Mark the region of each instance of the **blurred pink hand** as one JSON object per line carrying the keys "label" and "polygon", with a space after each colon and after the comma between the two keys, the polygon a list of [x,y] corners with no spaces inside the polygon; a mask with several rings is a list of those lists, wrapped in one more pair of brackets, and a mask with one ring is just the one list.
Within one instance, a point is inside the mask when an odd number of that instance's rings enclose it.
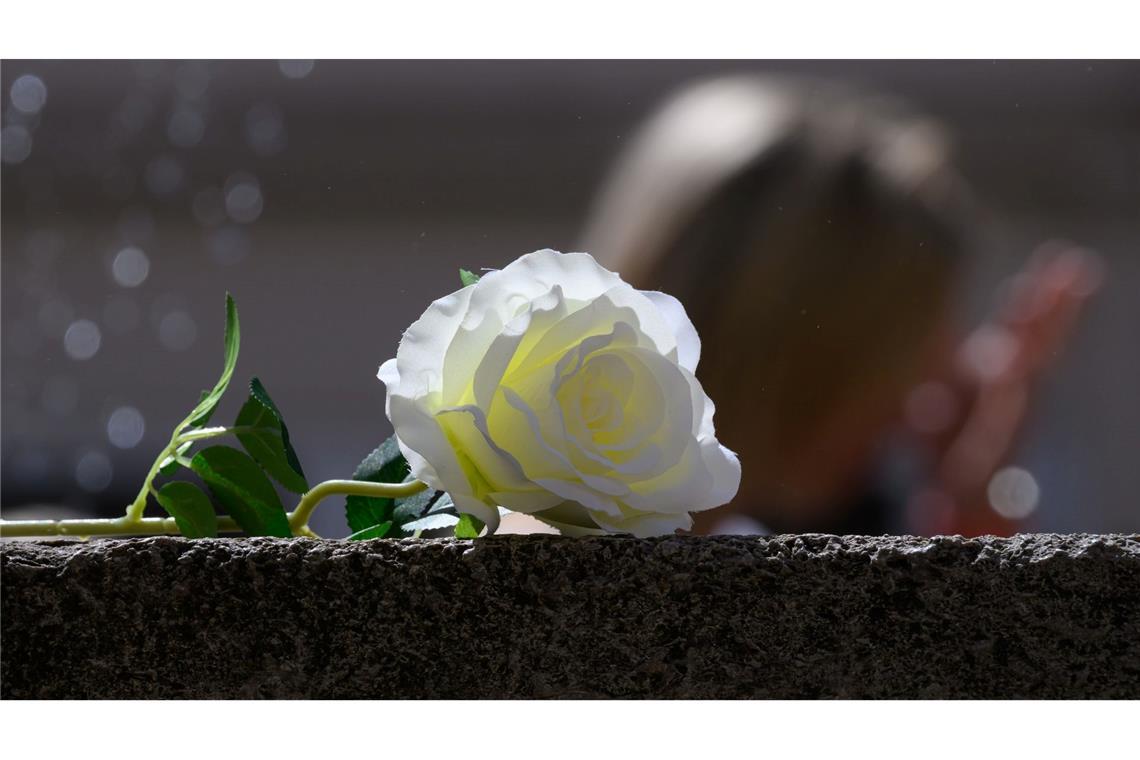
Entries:
{"label": "blurred pink hand", "polygon": [[994,318],[972,332],[959,349],[947,381],[924,384],[941,392],[955,413],[934,430],[911,424],[930,440],[938,461],[934,483],[915,497],[911,512],[922,532],[977,534],[987,533],[1006,534],[1014,532],[1016,524],[999,516],[989,507],[985,490],[991,478],[1006,462],[1022,429],[1036,382],[1065,347],[1087,299],[1100,287],[1103,269],[1098,256],[1075,245],[1060,241],[1048,241],[1037,248],[1024,269],[1008,283]]}

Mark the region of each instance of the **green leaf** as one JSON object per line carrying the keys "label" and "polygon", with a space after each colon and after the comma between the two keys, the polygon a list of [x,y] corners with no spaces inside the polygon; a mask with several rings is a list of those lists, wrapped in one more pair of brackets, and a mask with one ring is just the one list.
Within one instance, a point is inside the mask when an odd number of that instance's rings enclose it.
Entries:
{"label": "green leaf", "polygon": [[183,536],[190,538],[214,537],[218,534],[217,518],[213,507],[209,499],[203,491],[193,484],[185,481],[176,481],[165,484],[158,492],[156,498],[165,511],[173,517]]}
{"label": "green leaf", "polygon": [[483,522],[474,516],[467,514],[462,514],[458,522],[455,527],[455,536],[458,538],[477,538],[485,526]]}
{"label": "green leaf", "polygon": [[468,270],[460,268],[459,272],[462,285],[465,287],[475,284],[480,280],[481,277]]}
{"label": "green leaf", "polygon": [[383,482],[390,483],[403,482],[409,471],[407,462],[399,448],[397,438],[393,435],[374,450],[360,463],[353,474],[353,479],[371,482]]}
{"label": "green leaf", "polygon": [[405,537],[410,536],[417,530],[428,529],[422,525],[407,527],[412,523],[420,521],[423,517],[435,514],[441,504],[454,506],[451,502],[450,498],[445,492],[427,489],[408,497],[397,499],[392,514],[392,520],[395,526],[392,532],[394,537]]}
{"label": "green leaf", "polygon": [[212,446],[198,452],[191,461],[192,470],[209,486],[211,492],[245,531],[252,536],[292,537],[292,533],[284,508],[272,484],[253,459],[237,449],[225,446]]}
{"label": "green leaf", "polygon": [[385,522],[357,532],[349,536],[347,540],[361,540],[381,538],[385,537],[393,524],[390,522]]}
{"label": "green leaf", "polygon": [[422,514],[426,515],[447,514],[458,517],[459,512],[450,495],[444,492],[438,490],[439,498],[433,502],[429,509]]}
{"label": "green leaf", "polygon": [[345,505],[347,522],[351,531],[363,530],[385,521],[391,516],[393,500],[389,499],[351,495],[346,497]]}
{"label": "green leaf", "polygon": [[392,513],[394,524],[401,526],[405,523],[415,520],[435,510],[433,508],[436,503],[447,495],[442,491],[435,491],[430,488],[408,497],[397,499]]}
{"label": "green leaf", "polygon": [[[392,436],[366,457],[356,469],[352,476],[354,480],[383,483],[402,483],[408,475],[408,465],[398,446],[396,437]],[[354,533],[391,520],[396,500],[386,497],[347,496],[346,501],[346,517],[350,530]]]}
{"label": "green leaf", "polygon": [[[410,536],[418,529],[425,529],[425,525],[407,526],[429,516],[438,515],[442,517],[459,514],[449,496],[442,491],[426,489],[410,496],[396,499],[376,497],[350,496],[346,497],[346,517],[353,535],[385,523],[390,523],[384,534],[394,538]],[[353,479],[373,482],[392,483],[409,482],[412,478],[408,470],[408,464],[400,451],[396,437],[392,436],[368,456],[355,471]],[[454,517],[450,522],[444,521],[437,527],[446,527],[454,522]]]}
{"label": "green leaf", "polygon": [[250,396],[241,409],[235,421],[235,428],[245,428],[234,433],[245,449],[265,471],[287,489],[298,494],[306,492],[309,488],[297,456],[290,442],[288,431],[281,414],[258,378],[254,377],[250,383]]}
{"label": "green leaf", "polygon": [[204,425],[209,418],[227,387],[236,365],[240,347],[240,326],[236,306],[231,295],[226,293],[226,319],[224,337],[224,362],[222,375],[213,389],[204,395],[188,418],[190,426],[197,427]]}
{"label": "green leaf", "polygon": [[430,514],[420,519],[403,524],[400,528],[405,535],[413,535],[419,531],[434,530],[451,527],[455,525],[459,522],[459,518],[453,515],[444,513],[438,514]]}

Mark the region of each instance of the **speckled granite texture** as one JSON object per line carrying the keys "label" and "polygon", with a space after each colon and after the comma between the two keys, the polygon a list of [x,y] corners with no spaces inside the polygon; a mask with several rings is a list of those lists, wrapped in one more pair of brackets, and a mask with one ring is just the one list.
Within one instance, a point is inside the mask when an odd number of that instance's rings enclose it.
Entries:
{"label": "speckled granite texture", "polygon": [[160,538],[72,543],[6,543],[2,548],[2,696],[78,698],[196,697],[446,698],[597,697],[660,698],[816,698],[1140,697],[1140,536],[1027,535],[1006,539],[801,536],[761,538],[564,539],[547,535],[476,540],[336,541],[257,539],[188,540]]}

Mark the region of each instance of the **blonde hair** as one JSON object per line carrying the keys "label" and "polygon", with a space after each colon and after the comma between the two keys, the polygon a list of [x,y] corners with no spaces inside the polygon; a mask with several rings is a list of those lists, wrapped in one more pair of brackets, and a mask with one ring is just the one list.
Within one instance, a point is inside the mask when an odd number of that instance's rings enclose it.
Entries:
{"label": "blonde hair", "polygon": [[692,86],[674,97],[649,121],[604,188],[587,229],[585,248],[637,287],[669,291],[683,302],[704,341],[698,377],[718,406],[717,423],[720,440],[741,452],[748,472],[779,461],[778,453],[802,445],[834,411],[904,376],[944,310],[951,277],[963,246],[957,216],[963,197],[961,185],[950,167],[948,142],[936,124],[887,99],[862,97],[833,85],[802,80],[731,77]]}

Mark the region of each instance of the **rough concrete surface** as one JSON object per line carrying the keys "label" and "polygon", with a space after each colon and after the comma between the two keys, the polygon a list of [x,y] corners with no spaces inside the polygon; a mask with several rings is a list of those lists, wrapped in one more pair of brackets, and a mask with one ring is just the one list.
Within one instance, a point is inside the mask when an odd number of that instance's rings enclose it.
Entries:
{"label": "rough concrete surface", "polygon": [[0,691],[4,698],[364,698],[708,698],[971,698],[1140,697],[1140,535],[1037,535],[1010,538],[801,536],[634,539],[623,537],[576,539],[542,536],[358,542],[264,539],[187,540],[170,537],[78,543],[6,543],[2,548]]}

